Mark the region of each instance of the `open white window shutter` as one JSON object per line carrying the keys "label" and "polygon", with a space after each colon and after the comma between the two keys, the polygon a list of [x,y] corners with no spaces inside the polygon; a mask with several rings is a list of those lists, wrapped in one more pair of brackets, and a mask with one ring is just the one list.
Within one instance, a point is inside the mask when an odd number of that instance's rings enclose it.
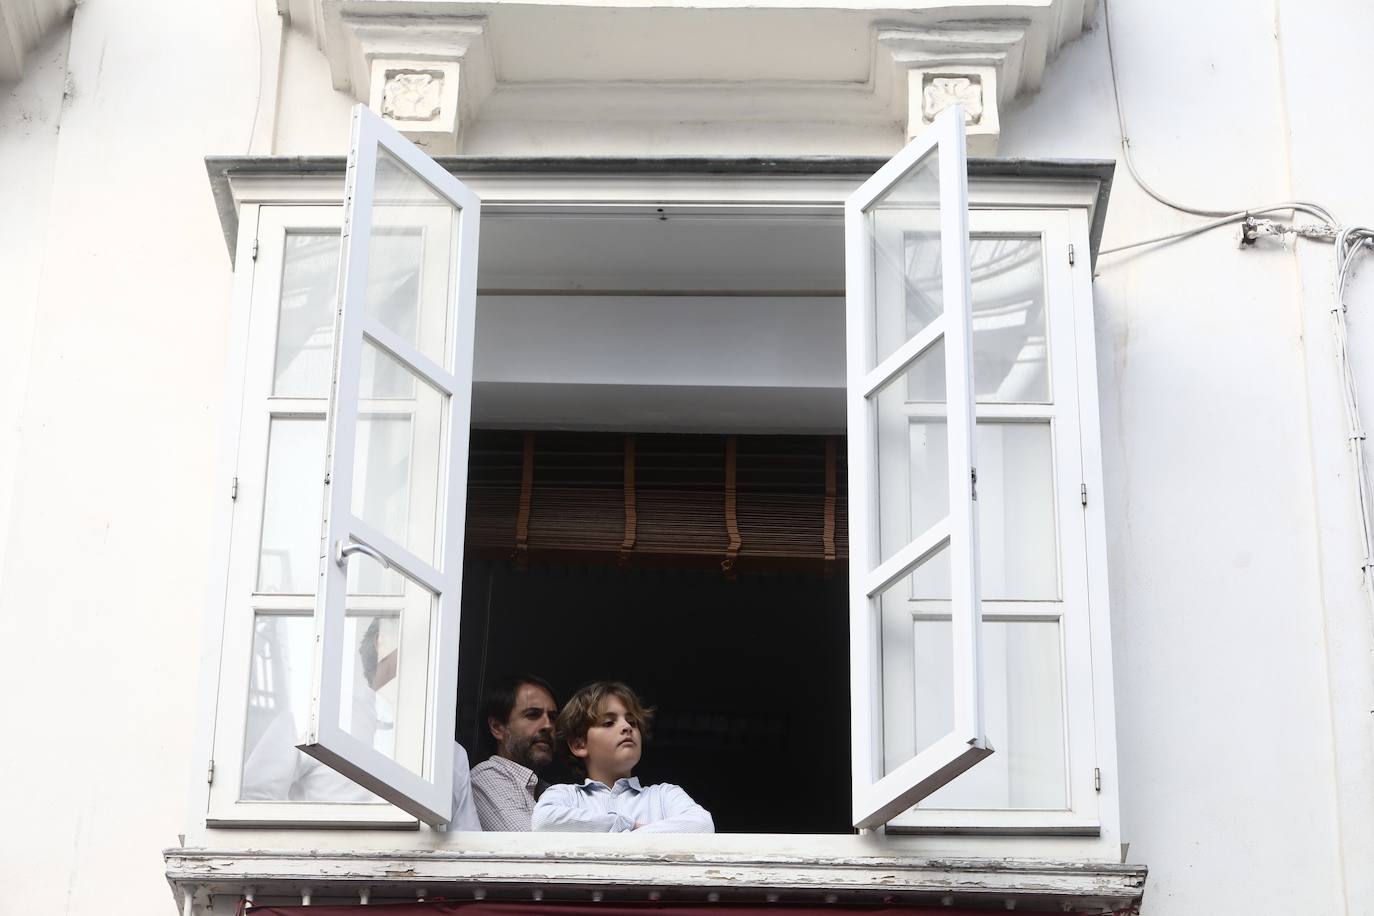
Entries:
{"label": "open white window shutter", "polygon": [[[955,105],[867,181],[846,201],[847,387],[849,450],[851,676],[853,755],[853,822],[859,828],[877,827],[923,799],[992,752],[983,734],[980,631],[971,292],[964,113]],[[931,717],[953,725],[944,735],[895,747],[884,729],[895,710],[915,709],[914,687],[884,674],[884,639],[917,639],[915,627],[901,625],[914,575],[949,575],[952,680],[946,695],[951,707]],[[948,512],[930,511],[930,481],[921,481],[914,436],[929,436],[931,404],[943,404],[948,457]],[[908,403],[921,401],[925,419],[918,425]]]}
{"label": "open white window shutter", "polygon": [[300,748],[381,797],[434,826],[450,820],[459,628],[480,201],[471,191],[361,104],[354,109],[347,173],[331,396],[321,570],[317,594],[314,679],[308,733]]}

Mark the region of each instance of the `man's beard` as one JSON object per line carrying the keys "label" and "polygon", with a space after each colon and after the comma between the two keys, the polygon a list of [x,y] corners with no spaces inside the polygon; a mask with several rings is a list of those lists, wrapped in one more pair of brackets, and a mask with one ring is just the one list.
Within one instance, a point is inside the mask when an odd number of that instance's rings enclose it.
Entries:
{"label": "man's beard", "polygon": [[[512,736],[508,744],[508,752],[506,756],[514,762],[524,766],[536,772],[544,770],[551,762],[553,747],[551,734],[540,732],[526,738],[522,737]],[[544,760],[536,760],[533,755],[536,745],[540,741],[544,742],[547,755]]]}

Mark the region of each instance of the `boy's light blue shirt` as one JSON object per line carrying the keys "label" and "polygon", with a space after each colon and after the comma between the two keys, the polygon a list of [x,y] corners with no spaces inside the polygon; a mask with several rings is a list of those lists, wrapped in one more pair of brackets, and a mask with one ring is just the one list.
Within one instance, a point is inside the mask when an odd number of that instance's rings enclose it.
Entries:
{"label": "boy's light blue shirt", "polygon": [[536,831],[594,832],[625,832],[633,830],[638,822],[640,832],[687,833],[714,833],[714,824],[711,815],[678,786],[666,782],[642,788],[637,777],[618,780],[612,788],[589,778],[581,784],[563,784],[551,786],[541,795],[532,815],[532,829]]}

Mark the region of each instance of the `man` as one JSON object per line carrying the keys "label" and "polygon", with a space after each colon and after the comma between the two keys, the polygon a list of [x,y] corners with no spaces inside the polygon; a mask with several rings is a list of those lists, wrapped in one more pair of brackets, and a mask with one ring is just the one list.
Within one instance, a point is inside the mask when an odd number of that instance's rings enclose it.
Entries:
{"label": "man", "polygon": [[532,675],[517,673],[494,683],[482,700],[481,716],[495,745],[493,756],[472,769],[471,780],[473,795],[482,829],[488,831],[530,831],[532,813],[537,799],[547,784],[538,777],[552,762],[554,751],[554,725],[558,711],[552,690],[544,680]]}

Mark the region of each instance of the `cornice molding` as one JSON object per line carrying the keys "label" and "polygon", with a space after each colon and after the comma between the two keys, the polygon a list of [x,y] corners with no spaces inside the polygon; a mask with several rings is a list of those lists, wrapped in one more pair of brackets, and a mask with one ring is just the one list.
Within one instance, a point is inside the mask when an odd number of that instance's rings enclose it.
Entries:
{"label": "cornice molding", "polygon": [[71,13],[75,6],[75,0],[0,0],[0,82],[16,82],[22,78],[26,53],[38,45],[52,27]]}
{"label": "cornice molding", "polygon": [[466,0],[315,0],[322,27],[318,36],[336,88],[350,93],[435,154],[461,153],[463,131],[480,117],[532,123],[578,119],[645,123],[723,123],[766,120],[904,126],[908,139],[917,135],[944,106],[959,100],[970,112],[970,153],[995,156],[1001,106],[1038,89],[1049,59],[1090,22],[1096,0],[1010,0],[995,7],[969,0],[932,0],[895,10],[854,0],[811,3],[804,9],[772,0],[712,0],[690,7],[646,6],[634,0],[495,4]]}
{"label": "cornice molding", "polygon": [[495,87],[496,79],[488,44],[485,17],[444,17],[374,16],[351,12],[341,3],[325,3],[323,10],[325,48],[338,48],[343,53],[327,53],[334,88],[350,93],[435,155],[456,153],[458,135]]}

